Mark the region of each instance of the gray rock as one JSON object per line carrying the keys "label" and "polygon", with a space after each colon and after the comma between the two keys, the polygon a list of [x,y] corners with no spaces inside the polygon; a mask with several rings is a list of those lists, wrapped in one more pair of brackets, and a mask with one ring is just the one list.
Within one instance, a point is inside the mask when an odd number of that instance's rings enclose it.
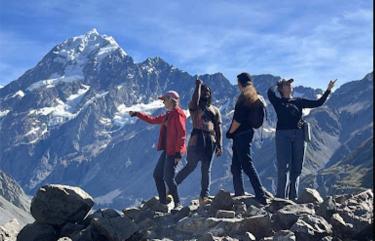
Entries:
{"label": "gray rock", "polygon": [[273,241],[273,237],[265,237],[259,240],[260,241]]}
{"label": "gray rock", "polygon": [[245,195],[243,196],[239,196],[233,197],[233,199],[235,204],[243,203],[247,206],[255,206],[259,208],[263,207],[263,205],[258,202],[253,195]]}
{"label": "gray rock", "polygon": [[44,223],[54,225],[62,225],[69,222],[73,223],[82,221],[94,204],[92,197],[81,189],[82,188],[62,185],[48,185],[40,188],[32,200],[31,211],[32,216],[40,223]]}
{"label": "gray rock", "polygon": [[221,240],[217,237],[214,237],[212,233],[206,233],[204,234],[197,239],[197,241],[216,241]]}
{"label": "gray rock", "polygon": [[242,239],[244,241],[255,241],[256,239],[256,238],[252,233],[248,232],[246,232]]}
{"label": "gray rock", "polygon": [[318,191],[314,189],[310,188],[305,188],[299,195],[297,202],[300,203],[311,203],[318,204],[323,203],[323,199]]}
{"label": "gray rock", "polygon": [[145,211],[143,210],[138,209],[140,208],[127,208],[122,210],[123,214],[131,219],[135,220],[136,219]]}
{"label": "gray rock", "polygon": [[107,208],[105,209],[99,209],[94,212],[86,217],[82,223],[86,226],[88,226],[94,218],[100,219],[101,218],[113,218],[122,216],[120,214],[120,213],[113,209]]}
{"label": "gray rock", "polygon": [[234,211],[222,210],[218,210],[216,214],[216,217],[219,218],[233,218],[235,217],[235,213]]}
{"label": "gray rock", "polygon": [[334,198],[331,196],[329,196],[324,199],[323,203],[319,204],[316,208],[316,213],[320,216],[324,217],[325,219],[329,220],[331,217],[336,211],[337,206],[335,200],[334,202]]}
{"label": "gray rock", "polygon": [[270,204],[267,209],[269,212],[274,213],[288,205],[295,205],[296,203],[292,201],[287,199],[275,198],[273,199],[272,199]]}
{"label": "gray rock", "polygon": [[238,241],[238,239],[233,238],[229,236],[226,236],[221,239],[223,241]]}
{"label": "gray rock", "polygon": [[297,240],[304,240],[308,241],[313,240],[320,241],[323,237],[328,236],[329,236],[333,233],[331,224],[330,224],[322,217],[315,215],[306,214],[302,214],[297,221],[291,228],[291,229],[295,234],[297,238]]}
{"label": "gray rock", "polygon": [[281,230],[277,232],[276,232],[273,238],[273,241],[296,241],[296,237],[294,233],[292,231],[288,230]]}
{"label": "gray rock", "polygon": [[261,215],[249,217],[245,217],[241,222],[240,229],[239,231],[244,232],[250,232],[255,235],[257,239],[260,239],[264,237],[269,236],[273,234],[271,219],[270,215],[268,214],[263,214],[265,215]]}
{"label": "gray rock", "polygon": [[296,222],[301,215],[306,214],[312,215],[315,214],[314,206],[310,203],[311,204],[304,204],[288,205],[281,209],[277,211],[275,215],[273,217],[274,228],[277,230],[288,229]]}
{"label": "gray rock", "polygon": [[341,203],[337,204],[336,212],[341,216],[345,223],[353,225],[352,233],[354,236],[359,235],[363,237],[371,236],[370,232],[372,231],[373,217],[373,193],[371,189],[360,193],[347,198]]}
{"label": "gray rock", "polygon": [[174,220],[177,221],[183,218],[188,216],[192,213],[197,210],[199,206],[195,205],[188,205],[190,206],[186,206],[181,209],[181,210],[174,214]]}
{"label": "gray rock", "polygon": [[84,225],[70,223],[66,223],[61,229],[59,235],[61,236],[72,237],[73,235],[74,234],[81,231],[82,230],[86,228]]}
{"label": "gray rock", "polygon": [[106,240],[106,238],[100,235],[95,228],[94,229],[92,225],[89,225],[88,227],[74,234],[70,237],[73,241],[91,241],[102,240]]}
{"label": "gray rock", "polygon": [[330,236],[327,236],[323,238],[322,237],[321,241],[333,241],[333,240],[337,241],[341,241],[341,239],[336,238],[335,240],[334,238]]}
{"label": "gray rock", "polygon": [[212,202],[211,207],[215,210],[233,210],[234,206],[234,201],[232,197],[231,196],[230,192],[227,192],[223,190],[220,190],[216,195]]}
{"label": "gray rock", "polygon": [[178,221],[176,226],[176,230],[186,233],[195,234],[201,234],[205,233],[211,228],[212,228],[218,224],[217,222],[209,222],[207,218],[203,217],[194,217],[188,218],[186,217]]}
{"label": "gray rock", "polygon": [[225,236],[229,234],[236,233],[238,233],[238,230],[241,230],[241,227],[243,219],[239,218],[209,218],[205,221],[209,224],[206,225],[214,228],[209,229],[209,232],[216,236]]}
{"label": "gray rock", "polygon": [[17,237],[17,241],[55,241],[58,239],[58,235],[55,229],[50,225],[46,224],[42,224],[35,222],[33,224],[29,224],[24,227],[20,232]]}
{"label": "gray rock", "polygon": [[241,215],[241,216],[245,214],[246,214],[247,210],[247,207],[245,203],[243,202],[238,202],[234,204],[234,208],[236,215]]}
{"label": "gray rock", "polygon": [[145,202],[143,208],[145,209],[149,209],[155,212],[159,212],[168,213],[170,209],[171,208],[167,205],[164,205],[160,203],[159,198],[156,196]]}
{"label": "gray rock", "polygon": [[245,214],[243,215],[247,217],[262,215],[266,214],[266,211],[264,209],[256,207],[257,206],[251,205],[247,207],[247,210]]}
{"label": "gray rock", "polygon": [[139,228],[132,220],[127,217],[116,217],[114,218],[99,218],[101,219],[94,218],[92,222],[93,227],[98,231],[98,233],[107,238],[108,241],[120,241],[129,239],[129,238],[139,230]]}
{"label": "gray rock", "polygon": [[350,237],[353,227],[353,225],[349,223],[346,223],[340,215],[341,214],[336,213],[331,216],[330,222],[333,228],[334,234],[339,237]]}

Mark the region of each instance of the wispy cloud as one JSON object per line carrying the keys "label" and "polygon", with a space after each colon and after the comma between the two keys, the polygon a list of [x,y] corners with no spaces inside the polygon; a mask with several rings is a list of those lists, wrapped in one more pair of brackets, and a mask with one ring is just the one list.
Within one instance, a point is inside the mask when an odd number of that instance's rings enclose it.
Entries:
{"label": "wispy cloud", "polygon": [[[373,17],[371,1],[328,1],[318,0],[310,2],[304,2],[288,0],[282,2],[269,0],[261,1],[168,1],[164,0],[154,1],[91,1],[83,0],[78,2],[56,1],[36,1],[26,4],[20,12],[13,5],[14,13],[9,13],[9,10],[0,10],[0,15],[11,16],[15,14],[29,20],[36,19],[28,28],[15,24],[15,20],[9,19],[6,31],[15,33],[15,44],[19,46],[18,50],[1,53],[0,66],[8,66],[0,69],[0,74],[5,77],[9,75],[3,69],[13,67],[15,73],[24,66],[32,67],[42,54],[46,54],[45,43],[57,43],[67,38],[84,32],[95,26],[102,33],[113,35],[123,48],[139,62],[150,56],[160,56],[176,66],[193,74],[222,72],[232,81],[238,72],[245,71],[255,74],[269,73],[286,77],[294,77],[303,84],[323,88],[329,79],[339,78],[342,82],[360,78],[372,69],[372,56],[373,44],[372,21]],[[26,48],[27,44],[16,44],[24,41],[28,41],[35,45],[34,51],[28,51],[24,65],[17,65],[13,59],[22,54]]]}

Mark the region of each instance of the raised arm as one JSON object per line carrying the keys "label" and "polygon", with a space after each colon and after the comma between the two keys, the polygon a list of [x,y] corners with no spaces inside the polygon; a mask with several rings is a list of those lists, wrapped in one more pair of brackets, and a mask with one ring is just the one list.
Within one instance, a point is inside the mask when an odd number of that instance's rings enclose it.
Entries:
{"label": "raised arm", "polygon": [[274,105],[280,102],[281,100],[281,98],[277,96],[276,92],[277,90],[277,85],[275,85],[268,89],[267,93],[269,101]]}
{"label": "raised arm", "polygon": [[331,92],[330,90],[326,90],[322,96],[319,99],[315,100],[304,99],[304,98],[299,99],[301,107],[304,108],[315,108],[323,105],[327,99],[329,95]]}
{"label": "raised arm", "polygon": [[197,109],[199,105],[201,89],[202,81],[199,79],[197,79],[195,83],[195,87],[193,95],[191,100],[189,104],[189,109],[191,110],[195,110]]}
{"label": "raised arm", "polygon": [[302,108],[315,108],[323,105],[326,101],[328,97],[331,92],[331,91],[335,84],[336,80],[332,81],[330,81],[328,85],[327,89],[324,93],[319,99],[315,100],[310,100],[302,98],[300,100],[300,104]]}
{"label": "raised arm", "polygon": [[164,122],[166,114],[164,114],[157,116],[152,116],[144,113],[138,112],[136,112],[135,115],[136,116],[140,119],[150,124],[162,124]]}

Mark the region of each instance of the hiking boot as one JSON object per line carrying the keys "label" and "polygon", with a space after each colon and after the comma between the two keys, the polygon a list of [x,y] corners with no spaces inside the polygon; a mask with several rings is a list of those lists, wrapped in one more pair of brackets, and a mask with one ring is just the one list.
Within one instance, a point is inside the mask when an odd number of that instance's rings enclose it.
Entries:
{"label": "hiking boot", "polygon": [[202,197],[200,198],[199,199],[199,206],[204,206],[211,203],[211,200],[207,197]]}

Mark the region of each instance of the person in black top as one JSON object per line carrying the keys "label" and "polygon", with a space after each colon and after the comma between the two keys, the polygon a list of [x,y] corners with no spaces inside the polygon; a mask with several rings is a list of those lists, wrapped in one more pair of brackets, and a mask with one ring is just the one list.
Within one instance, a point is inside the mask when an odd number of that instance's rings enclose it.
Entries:
{"label": "person in black top", "polygon": [[256,199],[260,203],[267,204],[266,194],[254,165],[251,155],[251,144],[254,133],[253,127],[249,123],[249,113],[253,111],[252,106],[259,98],[255,88],[248,73],[242,73],[237,76],[239,89],[240,89],[241,93],[236,103],[233,119],[230,127],[226,135],[227,138],[233,139],[233,144],[232,148],[233,152],[231,170],[233,177],[233,183],[236,196],[241,196],[245,194],[243,185],[242,174],[242,170],[249,178],[254,190]]}
{"label": "person in black top", "polygon": [[[336,81],[330,81],[327,89],[319,99],[315,100],[311,100],[303,98],[293,98],[292,95],[293,90],[292,85],[293,79],[285,80],[283,79],[276,84],[278,85],[271,87],[268,91],[268,97],[274,108],[277,115],[276,138],[277,180],[277,184],[276,197],[282,198],[297,199],[298,195],[298,191],[299,177],[301,173],[304,158],[305,148],[305,133],[303,129],[304,124],[305,124],[302,118],[304,108],[315,108],[324,104],[334,86]],[[287,179],[289,173],[289,181]]]}

